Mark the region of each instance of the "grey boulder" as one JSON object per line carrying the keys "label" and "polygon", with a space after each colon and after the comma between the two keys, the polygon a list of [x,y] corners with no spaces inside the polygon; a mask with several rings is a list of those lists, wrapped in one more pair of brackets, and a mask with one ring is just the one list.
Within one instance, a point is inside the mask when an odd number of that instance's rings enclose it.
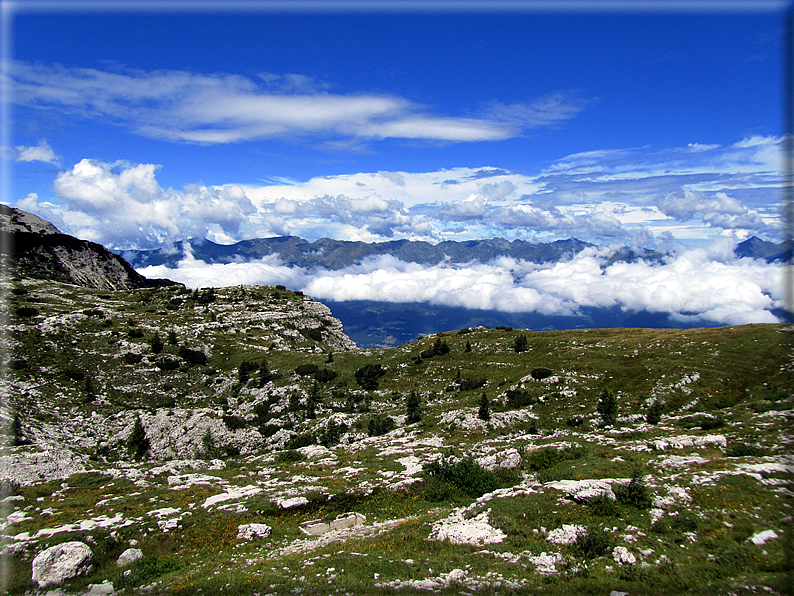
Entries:
{"label": "grey boulder", "polygon": [[32,563],[32,579],[41,587],[59,584],[66,580],[80,576],[86,576],[93,571],[94,563],[94,557],[90,548],[84,543],[75,541],[58,544],[43,551],[36,556]]}

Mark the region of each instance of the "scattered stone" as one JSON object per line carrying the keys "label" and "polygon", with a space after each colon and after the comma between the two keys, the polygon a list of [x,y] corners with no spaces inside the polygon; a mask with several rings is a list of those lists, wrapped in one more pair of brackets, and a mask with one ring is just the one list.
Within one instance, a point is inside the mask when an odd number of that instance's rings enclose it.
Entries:
{"label": "scattered stone", "polygon": [[563,524],[561,528],[558,528],[549,532],[547,537],[547,541],[555,544],[564,545],[572,544],[577,538],[581,534],[586,532],[586,526]]}
{"label": "scattered stone", "polygon": [[303,522],[299,527],[301,531],[307,535],[314,536],[334,530],[347,528],[364,524],[366,521],[366,517],[360,513],[351,512],[338,515],[333,521],[329,522],[311,521]]}
{"label": "scattered stone", "polygon": [[747,540],[756,545],[764,545],[768,540],[775,539],[779,538],[778,534],[773,530],[767,530],[755,533]]}
{"label": "scattered stone", "polygon": [[459,509],[454,511],[447,519],[435,523],[429,538],[441,541],[447,540],[452,544],[468,544],[481,546],[485,544],[498,543],[502,542],[507,536],[504,532],[489,525],[488,520],[490,509],[470,519],[464,519],[463,511]]}
{"label": "scattered stone", "polygon": [[563,558],[560,553],[548,553],[544,552],[537,556],[529,556],[528,558],[531,563],[536,566],[536,570],[540,573],[557,573],[556,564],[562,562]]}
{"label": "scattered stone", "polygon": [[292,497],[294,498],[281,499],[276,502],[277,506],[284,509],[292,508],[302,506],[308,504],[309,500],[304,497]]}
{"label": "scattered stone", "polygon": [[85,543],[74,541],[56,545],[43,551],[36,556],[32,563],[32,579],[41,587],[52,585],[57,585],[68,579],[80,576],[87,576],[93,571],[94,563],[94,557],[90,548]]}
{"label": "scattered stone", "polygon": [[143,553],[141,549],[131,548],[127,548],[118,558],[116,564],[119,568],[130,564],[139,559],[143,558]]}
{"label": "scattered stone", "polygon": [[251,524],[247,524],[239,525],[238,528],[237,540],[252,540],[258,538],[265,538],[270,536],[272,528],[265,524],[253,523]]}
{"label": "scattered stone", "polygon": [[637,563],[636,558],[627,548],[622,546],[618,546],[613,549],[613,558],[617,563],[633,565]]}

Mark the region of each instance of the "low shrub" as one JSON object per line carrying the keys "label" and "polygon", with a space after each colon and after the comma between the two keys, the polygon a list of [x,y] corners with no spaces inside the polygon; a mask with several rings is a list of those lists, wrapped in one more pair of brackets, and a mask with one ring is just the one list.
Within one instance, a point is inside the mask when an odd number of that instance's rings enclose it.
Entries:
{"label": "low shrub", "polygon": [[614,540],[612,536],[599,528],[590,527],[586,532],[579,534],[572,545],[572,549],[575,555],[585,560],[594,559],[609,554],[614,546]]}
{"label": "low shrub", "polygon": [[764,456],[768,454],[768,451],[756,444],[744,443],[738,443],[727,448],[725,453],[727,457],[753,457]]}
{"label": "low shrub", "polygon": [[355,377],[358,384],[365,390],[376,390],[379,386],[379,378],[387,373],[380,364],[371,364],[366,365],[355,372]]}
{"label": "low shrub", "polygon": [[178,356],[182,358],[190,364],[201,365],[206,365],[208,361],[206,354],[200,350],[194,350],[181,345],[178,351]]}
{"label": "low shrub", "polygon": [[165,371],[173,371],[179,368],[181,362],[177,359],[168,357],[163,357],[156,360],[155,364],[160,370]]}
{"label": "low shrub", "polygon": [[487,381],[487,377],[463,377],[459,383],[459,391],[469,391],[478,389],[486,385]]}
{"label": "low shrub", "polygon": [[539,367],[537,368],[533,368],[530,373],[531,377],[536,380],[540,380],[551,377],[553,374],[552,370],[544,367]]}
{"label": "low shrub", "polygon": [[289,463],[301,461],[304,459],[304,456],[298,451],[292,448],[285,450],[276,454],[275,459],[275,463]]}
{"label": "low shrub", "polygon": [[575,415],[570,417],[569,417],[566,422],[567,425],[573,427],[577,427],[583,424],[585,419],[581,416]]}
{"label": "low shrub", "polygon": [[697,428],[704,430],[711,430],[721,428],[725,423],[724,419],[720,416],[698,415],[700,416],[690,416],[679,420],[678,425],[683,428],[689,430]]}
{"label": "low shrub", "polygon": [[614,490],[618,502],[622,504],[640,509],[649,509],[652,505],[652,500],[648,489],[643,478],[639,473],[635,473],[630,482],[626,485],[615,485]]}
{"label": "low shrub", "polygon": [[40,313],[36,308],[28,306],[20,306],[15,311],[17,316],[21,318],[28,318],[36,316]]}
{"label": "low shrub", "polygon": [[268,438],[272,436],[282,428],[278,425],[265,423],[266,424],[262,424],[258,427],[258,431],[263,437]]}
{"label": "low shrub", "polygon": [[428,477],[443,481],[458,489],[472,498],[476,498],[502,487],[503,483],[496,473],[487,470],[475,462],[470,456],[455,463],[446,458],[431,462],[423,467],[424,474]]}
{"label": "low shrub", "polygon": [[316,444],[316,440],[314,436],[308,432],[304,434],[299,434],[291,437],[286,445],[286,449],[297,449],[315,444]]}
{"label": "low shrub", "polygon": [[224,423],[229,430],[235,430],[244,428],[248,425],[245,419],[239,416],[235,415],[227,415],[229,414],[221,416]]}
{"label": "low shrub", "polygon": [[319,369],[318,365],[309,363],[310,364],[303,364],[296,367],[295,373],[301,376],[306,376],[315,374]]}
{"label": "low shrub", "polygon": [[509,389],[506,391],[507,405],[512,408],[519,408],[537,403],[537,399],[527,390],[521,389]]}
{"label": "low shrub", "polygon": [[133,365],[137,364],[141,362],[143,358],[143,354],[137,354],[132,352],[128,352],[123,355],[124,362],[129,365]]}
{"label": "low shrub", "polygon": [[618,517],[621,513],[616,501],[603,494],[591,498],[586,501],[586,505],[591,515],[603,517]]}
{"label": "low shrub", "polygon": [[661,421],[661,417],[663,410],[663,406],[661,402],[657,400],[649,407],[646,416],[646,422],[653,425],[657,425]]}
{"label": "low shrub", "polygon": [[133,338],[142,338],[144,335],[143,331],[139,329],[135,328],[128,330],[128,337]]}
{"label": "low shrub", "polygon": [[383,414],[379,414],[369,419],[367,429],[367,433],[370,437],[383,435],[396,428],[396,422],[390,417]]}
{"label": "low shrub", "polygon": [[314,379],[320,383],[325,383],[329,382],[333,380],[337,377],[337,372],[333,370],[326,368],[318,369],[314,374]]}
{"label": "low shrub", "polygon": [[551,468],[560,462],[578,459],[586,456],[588,452],[586,448],[582,447],[568,447],[561,450],[553,447],[548,447],[531,452],[526,459],[529,469],[536,472],[542,470]]}

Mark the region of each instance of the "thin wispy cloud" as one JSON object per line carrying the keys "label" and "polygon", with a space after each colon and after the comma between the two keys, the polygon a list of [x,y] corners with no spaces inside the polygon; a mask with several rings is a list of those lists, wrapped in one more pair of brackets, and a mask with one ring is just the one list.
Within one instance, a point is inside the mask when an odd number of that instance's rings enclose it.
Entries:
{"label": "thin wispy cloud", "polygon": [[59,166],[61,165],[61,157],[55,154],[47,141],[43,139],[35,146],[25,146],[21,145],[14,148],[15,154],[14,158],[17,163],[22,162],[41,162]]}
{"label": "thin wispy cloud", "polygon": [[471,107],[471,111],[482,114],[462,116],[434,113],[432,109],[395,95],[373,93],[365,91],[337,95],[327,90],[329,86],[305,76],[265,74],[256,79],[233,74],[200,74],[171,70],[142,71],[129,69],[112,72],[95,69],[17,62],[10,71],[14,101],[25,106],[56,110],[125,127],[135,134],[168,141],[207,144],[224,144],[274,138],[347,139],[366,141],[391,138],[454,143],[504,140],[521,134],[526,129],[558,125],[576,116],[584,107],[584,102],[559,93],[522,104]]}

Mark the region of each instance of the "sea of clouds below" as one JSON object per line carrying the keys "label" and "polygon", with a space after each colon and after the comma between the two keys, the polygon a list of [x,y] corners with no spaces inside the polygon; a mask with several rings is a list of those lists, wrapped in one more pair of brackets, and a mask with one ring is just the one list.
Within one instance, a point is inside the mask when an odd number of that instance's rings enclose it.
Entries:
{"label": "sea of clouds below", "polygon": [[501,257],[486,263],[424,265],[405,262],[388,255],[370,258],[341,270],[309,269],[285,265],[275,255],[254,261],[223,264],[207,264],[188,255],[174,268],[151,266],[139,269],[139,273],[151,278],[168,278],[194,288],[247,284],[284,285],[293,290],[300,290],[316,299],[339,302],[358,300],[399,303],[427,302],[431,304],[507,312],[532,312],[545,315],[577,315],[580,307],[620,307],[623,311],[665,313],[673,319],[688,323],[700,320],[723,324],[780,323],[772,310],[784,308],[783,266],[754,259],[733,257],[724,244],[718,243],[708,248],[686,250],[670,256],[661,264],[620,262],[604,266],[613,250],[603,247],[586,249],[569,261],[550,264],[541,264]]}

